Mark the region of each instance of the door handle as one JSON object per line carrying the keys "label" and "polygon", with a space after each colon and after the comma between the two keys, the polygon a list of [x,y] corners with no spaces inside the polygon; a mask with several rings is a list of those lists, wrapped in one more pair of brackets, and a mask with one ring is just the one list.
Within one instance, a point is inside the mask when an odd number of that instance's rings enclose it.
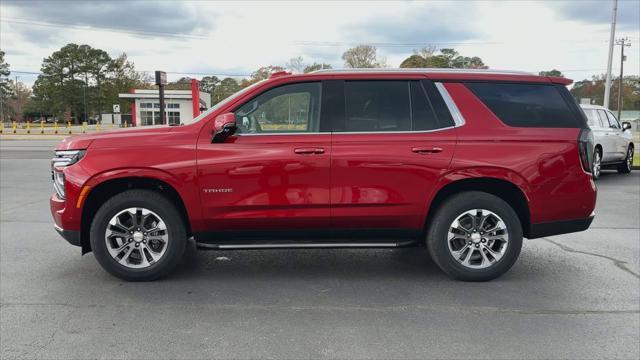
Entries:
{"label": "door handle", "polygon": [[294,153],[301,155],[303,155],[324,154],[324,148],[315,148],[309,147],[311,148],[296,148],[294,149]]}
{"label": "door handle", "polygon": [[443,149],[439,147],[413,147],[411,150],[412,152],[420,154],[428,154],[439,153],[443,151]]}

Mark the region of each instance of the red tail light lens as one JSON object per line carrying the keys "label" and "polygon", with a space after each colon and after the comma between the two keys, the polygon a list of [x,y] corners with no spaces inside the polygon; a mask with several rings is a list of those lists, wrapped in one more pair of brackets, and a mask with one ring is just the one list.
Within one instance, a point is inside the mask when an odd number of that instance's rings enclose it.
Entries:
{"label": "red tail light lens", "polygon": [[578,138],[578,146],[581,163],[583,168],[585,172],[592,173],[592,166],[594,147],[594,138],[591,129],[582,129]]}

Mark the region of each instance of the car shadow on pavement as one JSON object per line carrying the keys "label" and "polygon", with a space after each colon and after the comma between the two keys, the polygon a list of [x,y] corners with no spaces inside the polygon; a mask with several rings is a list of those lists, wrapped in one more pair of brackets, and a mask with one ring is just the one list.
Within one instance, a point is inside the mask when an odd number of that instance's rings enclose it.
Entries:
{"label": "car shadow on pavement", "polygon": [[197,250],[191,240],[187,247],[183,261],[169,278],[174,279],[188,278],[227,279],[240,279],[244,277],[254,280],[258,278],[292,278],[317,277],[343,279],[359,279],[388,277],[419,278],[423,279],[435,277],[440,278],[445,276],[430,258],[425,247],[413,247],[393,249],[283,249],[261,250]]}

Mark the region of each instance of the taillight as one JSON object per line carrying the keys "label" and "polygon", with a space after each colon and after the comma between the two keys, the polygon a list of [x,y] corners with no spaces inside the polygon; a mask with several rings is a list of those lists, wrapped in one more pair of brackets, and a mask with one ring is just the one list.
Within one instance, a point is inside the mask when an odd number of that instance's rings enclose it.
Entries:
{"label": "taillight", "polygon": [[587,128],[581,130],[578,139],[578,146],[581,163],[583,168],[585,172],[592,173],[592,166],[594,147],[594,138],[591,129]]}

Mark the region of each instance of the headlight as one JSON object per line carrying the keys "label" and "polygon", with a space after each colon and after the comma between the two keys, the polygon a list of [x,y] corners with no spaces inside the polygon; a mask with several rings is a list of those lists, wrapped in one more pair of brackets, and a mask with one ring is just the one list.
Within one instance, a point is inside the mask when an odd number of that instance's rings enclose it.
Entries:
{"label": "headlight", "polygon": [[59,198],[64,199],[66,198],[65,189],[65,177],[63,172],[63,168],[76,163],[84,156],[86,150],[68,150],[64,151],[55,151],[55,157],[51,160],[52,177],[54,188]]}
{"label": "headlight", "polygon": [[86,150],[67,150],[63,151],[56,151],[55,156],[52,160],[52,167],[63,167],[71,165],[77,162],[84,156]]}

